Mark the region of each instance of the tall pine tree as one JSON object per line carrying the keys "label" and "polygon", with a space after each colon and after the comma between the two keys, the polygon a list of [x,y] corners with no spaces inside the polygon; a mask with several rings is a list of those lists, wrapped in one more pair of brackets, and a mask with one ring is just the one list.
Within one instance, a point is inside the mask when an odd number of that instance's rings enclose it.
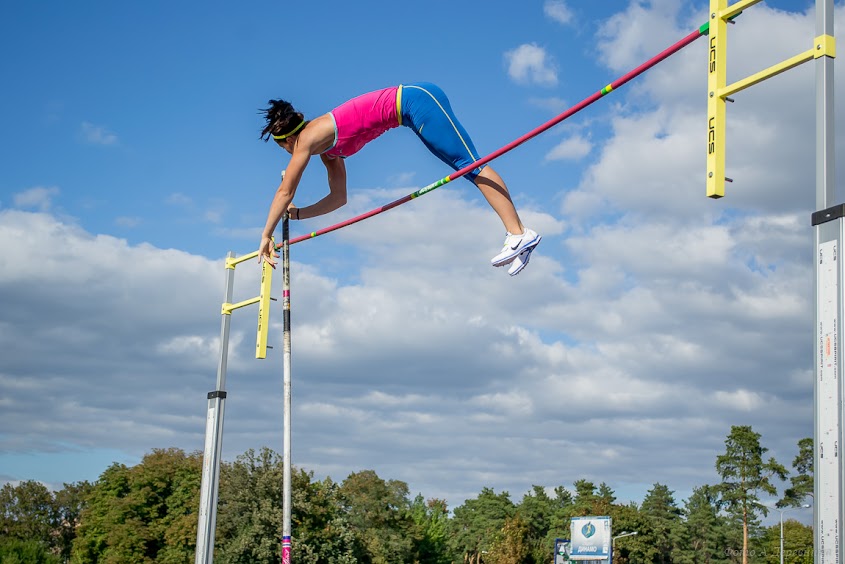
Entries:
{"label": "tall pine tree", "polygon": [[763,458],[768,449],[760,445],[760,435],[752,430],[751,426],[732,426],[731,431],[725,441],[725,453],[717,457],[716,468],[723,481],[719,487],[722,499],[728,512],[742,524],[742,564],[748,564],[749,548],[749,529],[758,526],[757,513],[768,514],[768,509],[760,503],[758,494],[762,492],[769,495],[776,495],[777,489],[769,479],[775,476],[784,481],[788,473],[785,467],[772,458],[767,461]]}

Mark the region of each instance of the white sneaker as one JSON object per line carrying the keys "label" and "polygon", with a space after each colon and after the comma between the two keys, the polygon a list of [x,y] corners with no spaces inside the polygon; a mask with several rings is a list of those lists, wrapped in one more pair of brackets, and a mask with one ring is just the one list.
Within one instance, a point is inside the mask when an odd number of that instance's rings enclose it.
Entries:
{"label": "white sneaker", "polygon": [[517,235],[507,233],[502,251],[490,260],[494,267],[499,267],[511,263],[523,250],[532,249],[540,242],[541,238],[535,231],[525,228],[523,234]]}
{"label": "white sneaker", "polygon": [[508,273],[510,276],[514,276],[521,272],[528,264],[532,253],[536,245],[526,249],[521,252],[512,260],[510,268],[508,269]]}

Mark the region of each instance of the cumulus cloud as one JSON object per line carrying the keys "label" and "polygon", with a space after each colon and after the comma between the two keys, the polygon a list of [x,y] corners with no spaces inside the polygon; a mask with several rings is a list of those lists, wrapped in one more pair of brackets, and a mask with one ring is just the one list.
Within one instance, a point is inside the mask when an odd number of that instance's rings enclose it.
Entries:
{"label": "cumulus cloud", "polygon": [[137,217],[125,216],[120,216],[115,219],[115,224],[121,227],[134,228],[138,226],[142,223],[142,219]]}
{"label": "cumulus cloud", "polygon": [[186,207],[193,205],[193,200],[191,197],[179,192],[176,192],[171,194],[166,198],[165,202],[170,205]]}
{"label": "cumulus cloud", "polygon": [[563,24],[567,24],[571,22],[573,18],[573,14],[565,1],[561,0],[546,0],[543,7],[545,15],[556,22]]}
{"label": "cumulus cloud", "polygon": [[80,127],[80,133],[84,141],[91,144],[108,146],[115,145],[119,142],[117,135],[107,129],[106,127],[97,125],[90,122],[84,121]]}
{"label": "cumulus cloud", "polygon": [[15,207],[26,209],[34,209],[40,211],[48,211],[52,206],[54,197],[58,196],[60,192],[59,187],[39,187],[41,186],[28,189],[13,195],[13,203]]}
{"label": "cumulus cloud", "polygon": [[545,161],[566,160],[576,160],[581,159],[588,155],[592,149],[592,143],[588,140],[580,136],[576,135],[562,141],[546,154]]}
{"label": "cumulus cloud", "polygon": [[558,97],[549,97],[547,98],[530,98],[529,103],[537,107],[545,109],[557,114],[561,113],[571,105],[565,100]]}
{"label": "cumulus cloud", "polygon": [[558,82],[556,65],[553,58],[541,47],[534,43],[521,45],[509,51],[504,54],[508,74],[513,81],[522,84],[536,84],[544,86],[553,86]]}

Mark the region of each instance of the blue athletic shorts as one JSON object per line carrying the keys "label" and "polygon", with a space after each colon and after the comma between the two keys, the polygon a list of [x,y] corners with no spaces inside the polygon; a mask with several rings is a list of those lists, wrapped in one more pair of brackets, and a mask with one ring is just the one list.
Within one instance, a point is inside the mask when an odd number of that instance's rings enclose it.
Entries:
{"label": "blue athletic shorts", "polygon": [[[411,128],[429,150],[434,155],[457,171],[470,165],[480,158],[468,134],[456,117],[444,92],[434,84],[422,82],[400,85],[401,107],[401,125]],[[473,183],[481,168],[476,168],[463,176]]]}

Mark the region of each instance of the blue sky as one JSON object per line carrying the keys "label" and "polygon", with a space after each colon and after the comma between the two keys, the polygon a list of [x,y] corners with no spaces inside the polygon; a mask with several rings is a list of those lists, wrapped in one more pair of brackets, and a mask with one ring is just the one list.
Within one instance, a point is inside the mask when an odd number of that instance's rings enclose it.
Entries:
{"label": "blue sky", "polygon": [[[515,279],[487,264],[500,247],[503,229],[473,186],[462,180],[372,220],[293,248],[294,418],[294,463],[337,480],[366,467],[455,506],[487,486],[520,497],[532,484],[568,486],[581,477],[607,482],[622,499],[638,500],[658,480],[685,497],[694,486],[716,481],[713,465],[732,424],[752,424],[779,461],[790,465],[798,439],[812,434],[812,343],[813,74],[809,64],[743,93],[729,109],[728,197],[715,203],[704,196],[705,44],[701,41],[552,130],[495,161],[527,225],[545,236],[528,269]],[[707,3],[668,1],[432,2],[424,4],[269,2],[21,3],[5,6],[0,20],[2,124],[0,182],[0,346],[0,481],[37,479],[52,485],[96,477],[113,460],[132,464],[153,447],[202,448],[206,392],[214,387],[225,253],[254,251],[287,154],[257,138],[263,123],[257,111],[271,98],[285,98],[311,118],[358,94],[401,82],[429,80],[442,86],[479,150],[485,155],[555,116],[697,28],[706,18]],[[234,314],[225,445],[227,458],[264,444],[280,450],[281,359],[251,360],[254,311]],[[330,216],[293,225],[295,235],[330,225],[398,198],[450,173],[402,128],[391,131],[348,160],[350,204]],[[737,79],[807,49],[815,32],[812,2],[776,1],[754,6],[731,29],[729,75]],[[305,206],[325,194],[325,174],[316,160],[307,170],[294,202]],[[238,268],[236,300],[257,293],[257,267]]]}

